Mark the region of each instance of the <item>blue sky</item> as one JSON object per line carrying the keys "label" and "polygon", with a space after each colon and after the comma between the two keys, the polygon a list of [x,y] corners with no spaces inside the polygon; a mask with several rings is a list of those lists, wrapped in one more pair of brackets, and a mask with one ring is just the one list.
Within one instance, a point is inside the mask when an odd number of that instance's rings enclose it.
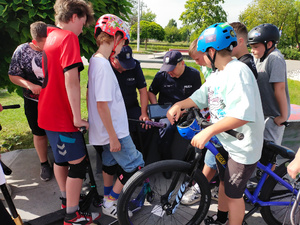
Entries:
{"label": "blue sky", "polygon": [[[186,2],[186,0],[139,0],[144,2],[151,11],[156,14],[156,22],[162,26],[164,28],[168,23],[170,19],[174,19],[178,22],[177,23],[179,29],[181,26],[181,22],[179,18],[181,14],[185,10],[184,6]],[[228,22],[233,22],[238,21],[238,17],[241,12],[246,8],[248,4],[252,2],[254,0],[225,0],[225,2],[223,5],[223,9],[227,12]]]}

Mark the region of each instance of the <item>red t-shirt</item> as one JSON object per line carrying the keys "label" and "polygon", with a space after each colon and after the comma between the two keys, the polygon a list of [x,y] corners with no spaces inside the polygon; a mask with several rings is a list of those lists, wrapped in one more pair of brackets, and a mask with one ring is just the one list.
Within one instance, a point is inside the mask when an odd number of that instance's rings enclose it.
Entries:
{"label": "red t-shirt", "polygon": [[45,78],[40,95],[38,107],[38,124],[41,128],[52,131],[61,132],[74,132],[79,130],[73,125],[73,115],[68,98],[65,85],[65,79],[64,72],[76,67],[78,67],[78,80],[79,78],[79,71],[83,70],[83,65],[80,54],[80,48],[78,38],[73,32],[51,27],[48,30],[48,34],[43,53],[43,70]]}

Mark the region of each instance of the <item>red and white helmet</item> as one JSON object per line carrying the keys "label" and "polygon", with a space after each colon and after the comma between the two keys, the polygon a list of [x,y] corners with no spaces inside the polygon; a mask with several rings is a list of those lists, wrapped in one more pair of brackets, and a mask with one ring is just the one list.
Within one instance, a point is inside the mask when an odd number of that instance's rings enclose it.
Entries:
{"label": "red and white helmet", "polygon": [[94,35],[96,39],[97,37],[101,32],[102,31],[110,35],[115,36],[116,32],[119,31],[123,33],[123,39],[125,39],[125,43],[126,45],[129,44],[130,39],[129,30],[124,21],[117,16],[116,16],[112,14],[107,14],[103,15],[98,19],[96,23],[95,28]]}

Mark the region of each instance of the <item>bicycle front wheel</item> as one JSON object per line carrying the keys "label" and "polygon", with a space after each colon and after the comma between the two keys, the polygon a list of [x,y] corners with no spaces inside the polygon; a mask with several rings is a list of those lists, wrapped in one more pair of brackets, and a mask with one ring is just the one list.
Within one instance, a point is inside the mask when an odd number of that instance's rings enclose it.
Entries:
{"label": "bicycle front wheel", "polygon": [[[207,180],[199,169],[192,178],[192,184],[199,184],[201,194],[198,202],[191,205],[176,204],[178,201],[180,187],[184,191],[186,180],[189,176],[189,171],[191,168],[191,164],[177,160],[164,160],[149,165],[134,174],[126,183],[118,200],[118,219],[120,225],[127,225],[131,224],[138,225],[151,225],[168,224],[172,225],[179,224],[191,224],[195,225],[201,223],[209,210],[211,195],[209,185]],[[171,179],[165,179],[162,173],[165,172],[173,172]],[[133,212],[132,214],[128,212],[129,210]],[[173,186],[175,188],[169,188]]]}
{"label": "bicycle front wheel", "polygon": [[[290,216],[291,208],[293,203],[295,199],[295,195],[289,190],[281,184],[271,177],[269,177],[263,187],[261,192],[260,197],[263,201],[269,202],[278,203],[278,205],[266,206],[261,208],[261,214],[266,223],[270,225],[280,225],[284,224],[287,225],[291,225]],[[281,178],[289,183],[293,182],[292,178],[287,174],[287,169],[284,161],[274,172]],[[297,219],[297,224],[299,224],[300,213],[298,209],[295,216]]]}

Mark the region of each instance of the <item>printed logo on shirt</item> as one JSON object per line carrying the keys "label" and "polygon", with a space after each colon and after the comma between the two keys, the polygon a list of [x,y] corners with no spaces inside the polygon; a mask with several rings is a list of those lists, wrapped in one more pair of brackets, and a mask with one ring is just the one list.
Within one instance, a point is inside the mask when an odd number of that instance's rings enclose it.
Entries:
{"label": "printed logo on shirt", "polygon": [[184,85],[184,87],[185,89],[192,88],[192,85]]}
{"label": "printed logo on shirt", "polygon": [[127,78],[127,81],[135,81],[135,78]]}
{"label": "printed logo on shirt", "polygon": [[213,90],[210,86],[208,89],[208,101],[212,119],[216,119],[218,120],[226,116],[226,111],[225,113],[224,109],[226,106],[224,102],[224,99],[221,98],[219,92],[218,88],[214,88]]}
{"label": "printed logo on shirt", "polygon": [[174,84],[166,84],[165,83],[164,88],[167,88],[174,87]]}

